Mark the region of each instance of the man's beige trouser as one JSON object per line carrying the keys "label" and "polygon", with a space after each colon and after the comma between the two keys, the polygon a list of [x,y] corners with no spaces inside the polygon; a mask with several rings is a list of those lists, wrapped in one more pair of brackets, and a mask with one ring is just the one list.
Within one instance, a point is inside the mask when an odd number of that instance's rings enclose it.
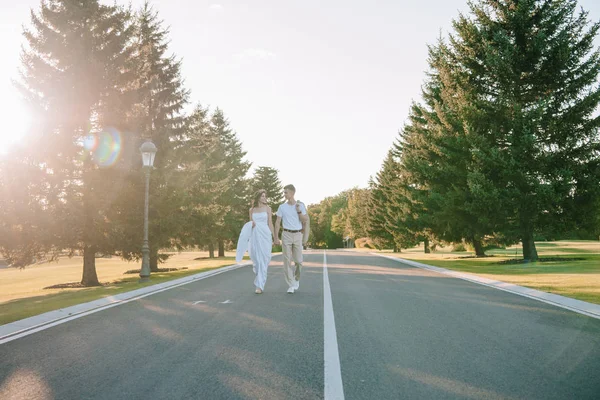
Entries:
{"label": "man's beige trouser", "polygon": [[[285,280],[289,287],[296,287],[300,279],[300,272],[303,260],[302,253],[302,242],[303,236],[302,232],[288,232],[284,230],[282,237],[282,248]],[[295,269],[292,265],[292,259],[295,264]]]}

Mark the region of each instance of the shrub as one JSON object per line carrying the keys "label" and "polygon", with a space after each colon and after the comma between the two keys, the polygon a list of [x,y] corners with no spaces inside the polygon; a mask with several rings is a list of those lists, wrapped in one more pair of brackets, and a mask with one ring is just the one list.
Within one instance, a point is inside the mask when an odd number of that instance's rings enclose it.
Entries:
{"label": "shrub", "polygon": [[452,248],[452,252],[466,252],[467,250],[464,243],[460,242],[461,243],[454,243]]}

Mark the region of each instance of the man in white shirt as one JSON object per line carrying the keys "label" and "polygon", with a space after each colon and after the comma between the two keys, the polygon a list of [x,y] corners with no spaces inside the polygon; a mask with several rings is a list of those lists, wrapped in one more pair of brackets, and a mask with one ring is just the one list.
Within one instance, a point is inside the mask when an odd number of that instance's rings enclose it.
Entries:
{"label": "man in white shirt", "polygon": [[[287,293],[293,294],[299,287],[300,271],[302,266],[303,232],[303,225],[308,219],[307,211],[305,205],[296,201],[294,198],[296,189],[293,185],[286,185],[284,188],[284,195],[286,202],[280,205],[276,213],[277,217],[274,230],[275,241],[274,242],[277,246],[281,243],[279,239],[279,229],[283,220],[282,248],[285,280],[289,287]],[[295,269],[293,269],[291,263],[293,258]]]}

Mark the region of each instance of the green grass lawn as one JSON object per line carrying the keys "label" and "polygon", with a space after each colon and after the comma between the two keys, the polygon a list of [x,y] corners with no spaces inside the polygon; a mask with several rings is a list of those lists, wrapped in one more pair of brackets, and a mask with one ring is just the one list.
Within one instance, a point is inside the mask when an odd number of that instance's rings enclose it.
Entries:
{"label": "green grass lawn", "polygon": [[[0,325],[47,312],[87,302],[175,279],[235,264],[235,259],[231,255],[227,257],[211,259],[198,257],[198,253],[182,253],[163,264],[159,268],[186,266],[182,270],[162,273],[152,273],[150,281],[142,283],[138,283],[139,275],[123,275],[124,270],[137,268],[140,266],[120,260],[97,260],[97,266],[98,274],[103,286],[84,288],[62,289],[43,289],[52,284],[73,282],[73,276],[81,275],[81,266],[76,262],[71,262],[79,260],[66,259],[56,263],[19,270],[13,268],[0,270],[0,290],[4,300],[0,304]],[[12,286],[9,279],[1,278],[13,278]]]}
{"label": "green grass lawn", "polygon": [[522,254],[519,247],[490,250],[485,253],[491,257],[479,258],[474,258],[472,253],[466,252],[452,252],[447,249],[442,249],[430,254],[424,254],[421,246],[398,253],[386,253],[397,257],[404,258],[451,270],[464,272],[564,296],[600,305],[600,241],[561,241],[559,242],[540,242],[535,244],[541,258],[551,258],[557,260],[522,264],[506,264],[501,262],[514,259],[522,259]]}

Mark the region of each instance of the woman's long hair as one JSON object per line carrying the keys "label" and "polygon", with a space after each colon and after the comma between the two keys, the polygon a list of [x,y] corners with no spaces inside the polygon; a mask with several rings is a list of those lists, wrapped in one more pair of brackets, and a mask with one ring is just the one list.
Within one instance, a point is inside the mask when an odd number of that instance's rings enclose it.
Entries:
{"label": "woman's long hair", "polygon": [[266,190],[262,189],[259,189],[254,195],[253,201],[252,204],[252,208],[258,207],[260,199],[263,193],[266,194]]}

